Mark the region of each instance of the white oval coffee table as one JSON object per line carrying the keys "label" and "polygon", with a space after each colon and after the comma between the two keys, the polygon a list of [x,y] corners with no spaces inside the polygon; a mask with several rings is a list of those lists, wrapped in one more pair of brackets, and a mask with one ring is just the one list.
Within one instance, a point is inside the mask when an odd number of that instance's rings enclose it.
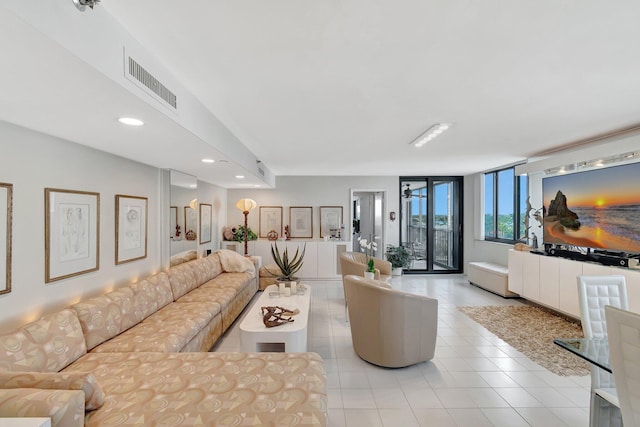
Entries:
{"label": "white oval coffee table", "polygon": [[[278,293],[278,286],[270,284],[262,293],[254,304],[250,307],[249,311],[240,324],[240,338],[241,350],[247,352],[307,352],[308,321],[310,309],[311,290],[308,285],[303,285],[306,289],[304,294],[298,294],[287,297],[283,295],[279,297],[270,297],[270,293]],[[264,306],[277,306],[292,310],[298,309],[300,313],[292,317],[295,321],[270,328],[264,325],[260,309]]]}

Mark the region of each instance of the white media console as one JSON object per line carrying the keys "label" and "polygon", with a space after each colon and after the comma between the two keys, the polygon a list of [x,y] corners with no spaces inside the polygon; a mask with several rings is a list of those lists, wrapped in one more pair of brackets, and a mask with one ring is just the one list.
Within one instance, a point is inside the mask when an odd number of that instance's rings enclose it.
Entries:
{"label": "white media console", "polygon": [[631,311],[640,312],[640,269],[608,266],[589,262],[578,261],[557,257],[533,254],[529,252],[510,250],[508,261],[509,278],[508,283],[509,290],[518,294],[522,297],[576,318],[580,318],[577,288],[577,275],[624,275],[626,280],[629,302]]}

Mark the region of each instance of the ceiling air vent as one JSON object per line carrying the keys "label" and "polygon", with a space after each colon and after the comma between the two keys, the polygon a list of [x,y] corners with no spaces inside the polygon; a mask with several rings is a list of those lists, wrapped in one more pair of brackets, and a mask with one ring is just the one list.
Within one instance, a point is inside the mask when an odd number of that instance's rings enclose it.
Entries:
{"label": "ceiling air vent", "polygon": [[265,175],[265,173],[263,169],[259,168],[258,169],[258,173],[259,171],[260,175],[264,177]]}
{"label": "ceiling air vent", "polygon": [[132,58],[128,56],[128,77],[129,77],[140,83],[150,91],[174,109],[177,109],[177,96],[172,92]]}

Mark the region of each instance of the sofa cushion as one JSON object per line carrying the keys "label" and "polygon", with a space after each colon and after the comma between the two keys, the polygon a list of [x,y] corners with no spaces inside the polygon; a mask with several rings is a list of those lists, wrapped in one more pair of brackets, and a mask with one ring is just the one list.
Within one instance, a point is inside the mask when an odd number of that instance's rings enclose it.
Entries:
{"label": "sofa cushion", "polygon": [[223,272],[222,266],[218,256],[212,254],[208,256],[203,258],[202,257],[202,262],[206,265],[210,276],[207,281],[219,275]]}
{"label": "sofa cushion", "polygon": [[0,369],[8,371],[58,372],[81,356],[85,354],[87,350],[82,328],[75,312],[69,309],[65,309],[28,324],[14,332],[0,336]]}
{"label": "sofa cushion", "polygon": [[101,353],[124,352],[178,352],[219,313],[221,309],[220,305],[214,302],[203,302],[199,303],[181,304],[174,303],[166,306],[147,318],[137,325],[106,342],[94,348],[92,352]]}
{"label": "sofa cushion", "polygon": [[88,350],[100,344],[114,337],[138,323],[144,318],[140,306],[136,307],[134,292],[130,287],[124,287],[119,289],[98,297],[87,300],[73,305],[72,308],[76,311],[84,332]]}
{"label": "sofa cushion", "polygon": [[168,276],[165,272],[162,272],[130,285],[135,295],[137,308],[142,312],[143,318],[147,317],[173,301],[173,295]]}
{"label": "sofa cushion", "polygon": [[208,258],[218,258],[210,256],[209,257],[203,258],[196,260],[191,263],[192,270],[195,276],[196,280],[198,286],[212,279],[221,273],[221,271],[216,273],[215,268],[211,268],[213,263],[207,261]]}
{"label": "sofa cushion", "polygon": [[216,286],[212,287],[205,285],[204,286],[194,290],[177,300],[176,303],[199,303],[212,302],[220,305],[221,309],[225,307],[238,295],[237,291],[231,288],[221,288]]}
{"label": "sofa cushion", "polygon": [[192,261],[173,267],[168,270],[168,274],[174,300],[176,300],[187,293],[196,288],[199,284],[197,283],[192,264],[195,261]]}
{"label": "sofa cushion", "polygon": [[104,393],[92,374],[83,372],[63,372],[49,373],[31,372],[13,373],[0,371],[0,383],[3,389],[27,388],[57,390],[82,390],[84,393],[86,410],[94,410],[102,406],[104,402]]}
{"label": "sofa cushion", "polygon": [[218,276],[209,281],[203,286],[210,287],[227,288],[234,289],[240,291],[247,286],[255,283],[253,277],[250,273],[226,273]]}

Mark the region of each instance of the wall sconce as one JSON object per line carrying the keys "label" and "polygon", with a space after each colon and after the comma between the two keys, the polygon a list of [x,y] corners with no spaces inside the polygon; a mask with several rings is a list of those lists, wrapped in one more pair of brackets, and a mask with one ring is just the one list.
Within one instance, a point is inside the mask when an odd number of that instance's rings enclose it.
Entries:
{"label": "wall sconce", "polygon": [[392,222],[396,220],[396,212],[392,211],[389,214],[389,218]]}
{"label": "wall sconce", "polygon": [[243,236],[244,240],[244,255],[248,257],[248,223],[247,219],[250,210],[254,209],[257,205],[255,201],[247,198],[248,199],[242,199],[237,202],[236,206],[239,210],[243,211],[244,217],[244,232]]}

